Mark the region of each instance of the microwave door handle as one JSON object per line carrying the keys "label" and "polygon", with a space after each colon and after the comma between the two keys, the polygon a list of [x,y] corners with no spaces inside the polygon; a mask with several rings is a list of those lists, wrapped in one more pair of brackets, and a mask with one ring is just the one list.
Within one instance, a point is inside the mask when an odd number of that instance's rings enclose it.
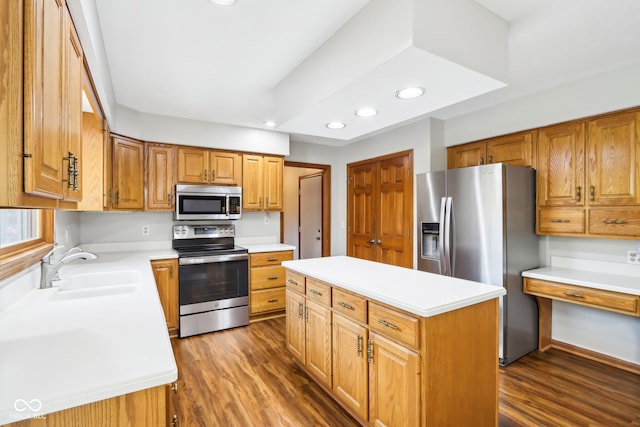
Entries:
{"label": "microwave door handle", "polygon": [[230,196],[228,195],[226,195],[226,210],[225,212],[227,217],[229,218],[230,216]]}

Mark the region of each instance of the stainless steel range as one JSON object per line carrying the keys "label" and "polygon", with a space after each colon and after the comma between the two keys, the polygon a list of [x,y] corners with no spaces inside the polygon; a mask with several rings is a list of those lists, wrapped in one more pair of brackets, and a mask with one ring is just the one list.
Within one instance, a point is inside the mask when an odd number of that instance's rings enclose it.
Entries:
{"label": "stainless steel range", "polygon": [[173,225],[173,238],[172,245],[179,255],[179,337],[185,337],[235,327],[249,325],[248,297],[248,249],[235,246],[235,228],[233,224],[190,225]]}

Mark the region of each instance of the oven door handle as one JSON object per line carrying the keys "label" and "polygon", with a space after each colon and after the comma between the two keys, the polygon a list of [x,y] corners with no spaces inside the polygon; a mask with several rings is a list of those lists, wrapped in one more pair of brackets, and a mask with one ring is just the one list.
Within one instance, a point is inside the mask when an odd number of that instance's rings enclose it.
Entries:
{"label": "oven door handle", "polygon": [[233,261],[237,261],[248,260],[248,254],[226,254],[224,255],[214,255],[202,257],[193,257],[179,258],[179,265],[189,265],[202,264],[222,262]]}

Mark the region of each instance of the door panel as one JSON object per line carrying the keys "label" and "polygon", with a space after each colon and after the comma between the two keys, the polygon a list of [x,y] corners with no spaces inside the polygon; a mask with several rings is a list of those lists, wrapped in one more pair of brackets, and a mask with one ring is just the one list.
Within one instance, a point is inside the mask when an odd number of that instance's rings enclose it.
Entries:
{"label": "door panel", "polygon": [[374,238],[375,229],[374,218],[374,195],[376,188],[374,177],[377,173],[376,163],[369,163],[362,165],[353,167],[349,173],[350,181],[349,190],[350,212],[348,214],[348,255],[363,259],[376,260],[375,245],[371,242]]}
{"label": "door panel", "polygon": [[300,233],[299,237],[300,253],[300,259],[322,257],[322,174],[316,174],[314,175],[299,177],[299,201],[300,211],[299,215]]}

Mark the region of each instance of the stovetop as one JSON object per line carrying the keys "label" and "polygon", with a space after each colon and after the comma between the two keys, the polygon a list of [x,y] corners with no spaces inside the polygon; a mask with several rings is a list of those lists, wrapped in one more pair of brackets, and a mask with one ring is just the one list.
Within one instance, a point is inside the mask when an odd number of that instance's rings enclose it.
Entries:
{"label": "stovetop", "polygon": [[192,257],[200,257],[214,255],[239,254],[244,253],[248,253],[248,249],[242,247],[236,246],[229,247],[225,248],[215,247],[215,248],[204,246],[193,246],[195,247],[183,248],[174,248],[178,253],[179,258]]}
{"label": "stovetop", "polygon": [[198,257],[210,255],[218,255],[242,253],[248,253],[247,249],[235,245],[235,228],[234,224],[181,224],[173,226],[173,235],[172,246],[178,253],[180,257]]}

